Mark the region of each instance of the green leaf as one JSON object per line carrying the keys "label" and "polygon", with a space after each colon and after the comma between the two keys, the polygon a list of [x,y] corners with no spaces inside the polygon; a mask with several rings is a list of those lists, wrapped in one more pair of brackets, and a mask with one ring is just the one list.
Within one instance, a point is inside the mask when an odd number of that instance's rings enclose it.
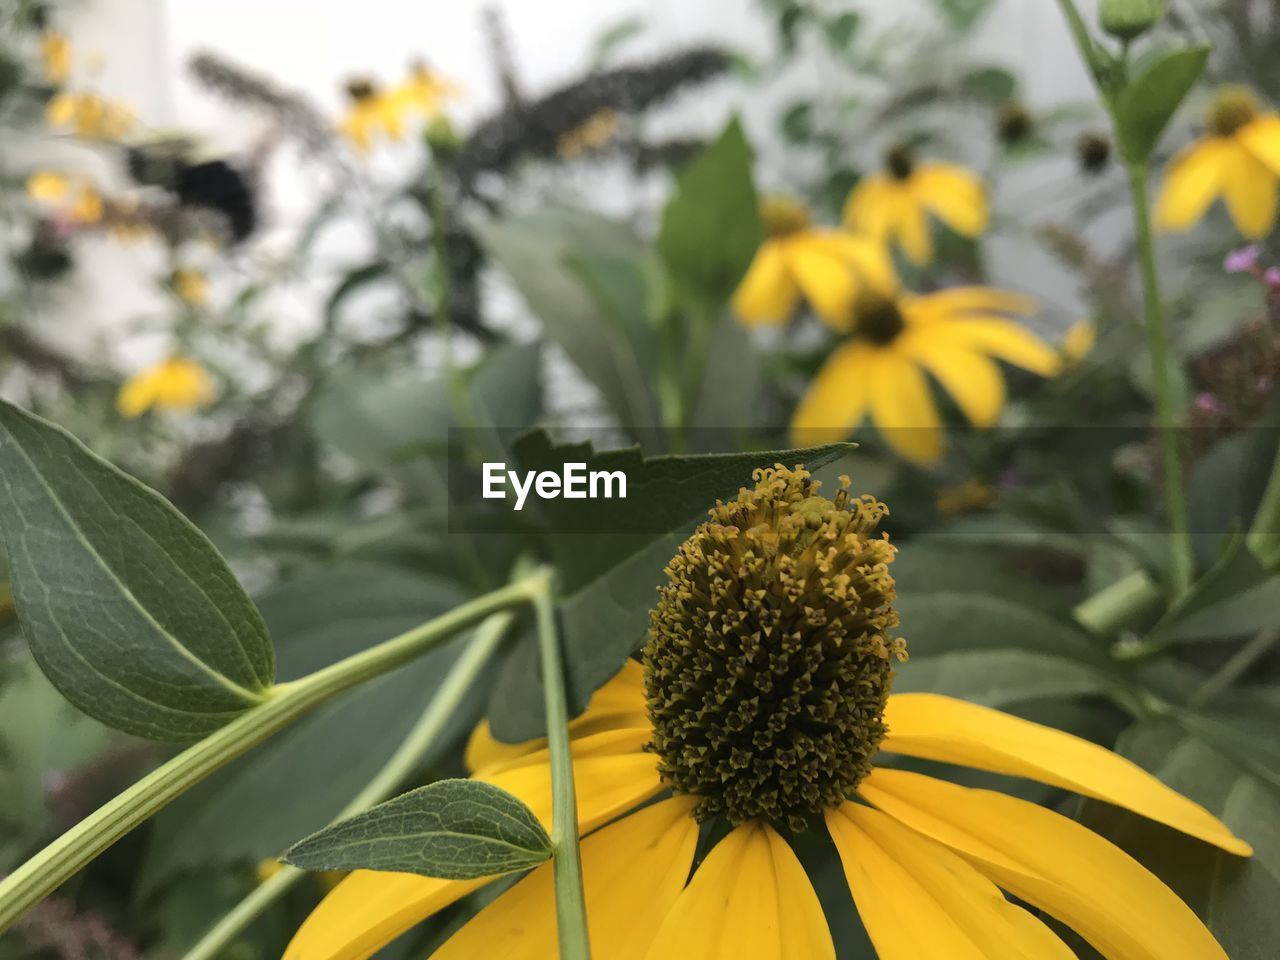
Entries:
{"label": "green leaf", "polygon": [[960,81],[961,89],[969,96],[994,106],[998,106],[1012,99],[1016,93],[1018,84],[1016,77],[1010,71],[997,67],[981,67],[972,70],[965,74]]}
{"label": "green leaf", "polygon": [[1275,625],[1280,619],[1275,612],[1280,609],[1280,577],[1271,577],[1247,548],[1244,538],[1238,535],[1230,539],[1218,560],[1182,599],[1178,601],[1152,631],[1153,638],[1182,642],[1236,638]]}
{"label": "green leaf", "polygon": [[544,332],[597,389],[624,428],[644,431],[660,426],[657,401],[651,387],[654,372],[643,367],[639,358],[644,355],[628,337],[628,331],[600,305],[599,290],[585,287],[581,273],[584,261],[601,259],[643,261],[648,254],[638,237],[625,225],[586,212],[561,209],[487,223],[479,228],[481,239],[497,263],[507,271],[532,312],[542,321]]}
{"label": "green leaf", "polygon": [[478,780],[443,780],[407,793],[308,837],[286,851],[285,861],[307,870],[341,870],[364,869],[411,873],[442,879],[462,880],[494,876],[529,869],[551,858],[552,844],[540,822],[517,797],[499,788]]}
{"label": "green leaf", "polygon": [[1178,50],[1164,55],[1124,88],[1118,99],[1117,114],[1122,152],[1131,163],[1147,163],[1174,114],[1199,79],[1207,63],[1210,48],[1205,45]]}
{"label": "green leaf", "polygon": [[764,235],[751,170],[752,154],[739,122],[735,119],[681,174],[675,193],[664,210],[657,246],[676,292],[704,314],[717,312],[728,301],[749,266]]}
{"label": "green leaf", "polygon": [[824,24],[824,31],[828,45],[836,53],[845,52],[850,45],[861,23],[861,15],[852,11],[846,11],[827,20]]}
{"label": "green leaf", "polygon": [[912,657],[899,669],[894,682],[894,693],[927,692],[938,693],[1001,709],[1017,703],[1050,698],[1068,698],[1106,694],[1115,684],[1100,669],[1062,657],[1030,651],[1008,649],[1004,650],[944,653],[926,657]]}
{"label": "green leaf", "polygon": [[10,562],[20,623],[38,663],[64,696],[90,716],[126,732],[161,740],[199,739],[262,701],[274,675],[274,654],[267,630],[257,609],[208,539],[161,497],[91,452],[66,432],[8,404],[0,402],[0,530]]}
{"label": "green leaf", "polygon": [[[207,870],[212,866],[251,864],[276,855],[291,843],[329,823],[381,768],[430,702],[459,649],[453,643],[351,692],[300,721],[183,795],[157,817],[151,835],[144,875],[147,888],[166,888],[182,872]],[[262,597],[258,603],[277,643],[280,675],[285,681],[307,675],[441,614],[467,599],[452,583],[377,564],[346,563],[295,578]],[[459,711],[450,730],[423,760],[424,766],[436,761],[449,746],[467,734],[480,713],[487,690],[481,689],[467,710]]]}
{"label": "green leaf", "polygon": [[1137,724],[1123,735],[1115,749],[1222,819],[1233,831],[1254,846],[1255,855],[1245,860],[1127,812],[1091,800],[1083,804],[1079,820],[1116,843],[1154,872],[1200,915],[1232,960],[1273,960],[1280,937],[1280,914],[1274,908],[1280,900],[1280,788],[1275,764],[1253,753],[1260,723],[1273,732],[1279,722],[1274,712],[1229,722],[1232,749],[1228,753],[1173,718]]}

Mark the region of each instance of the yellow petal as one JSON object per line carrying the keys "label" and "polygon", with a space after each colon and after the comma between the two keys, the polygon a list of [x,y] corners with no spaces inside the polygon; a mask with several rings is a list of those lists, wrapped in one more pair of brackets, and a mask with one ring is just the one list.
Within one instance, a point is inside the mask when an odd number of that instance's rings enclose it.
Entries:
{"label": "yellow petal", "polygon": [[1008,901],[991,881],[946,847],[905,826],[884,813],[851,801],[824,815],[859,914],[880,960],[1060,960],[1074,956],[1064,943],[1038,920]]}
{"label": "yellow petal", "polygon": [[845,226],[880,240],[886,239],[893,224],[896,198],[900,190],[899,185],[883,174],[871,174],[862,178],[851,191],[844,205],[842,218]]}
{"label": "yellow petal", "polygon": [[1132,762],[1100,746],[1055,729],[1027,721],[993,709],[936,694],[916,693],[890,696],[884,717],[890,732],[881,747],[886,751],[979,768],[1007,775],[1025,777],[1109,802],[1240,855],[1250,855],[1251,848],[1204,808],[1171,789]]}
{"label": "yellow petal", "polygon": [[1004,313],[1024,315],[1035,313],[1037,306],[1036,301],[1025,295],[997,288],[978,286],[956,286],[933,293],[906,299],[907,308],[914,314],[919,314],[931,321],[954,319],[963,319],[964,314],[983,314]]}
{"label": "yellow petal", "polygon": [[1066,333],[1060,345],[1060,351],[1068,364],[1077,364],[1086,357],[1092,350],[1096,343],[1097,337],[1097,329],[1096,324],[1092,318],[1086,317],[1073,324]]}
{"label": "yellow petal", "polygon": [[1208,137],[1185,148],[1174,157],[1166,171],[1164,183],[1156,205],[1155,220],[1160,229],[1175,231],[1186,230],[1200,220],[1216,196],[1221,192],[1228,162],[1234,146],[1227,138]]}
{"label": "yellow petal", "polygon": [[998,366],[986,356],[943,340],[937,340],[932,337],[933,327],[905,331],[901,339],[903,349],[909,352],[928,372],[932,374],[952,397],[968,419],[977,426],[989,427],[998,421],[1005,402],[1005,390],[1004,381]]}
{"label": "yellow petal", "polygon": [[[570,737],[576,739],[614,730],[637,730],[649,728],[643,689],[643,669],[637,661],[628,660],[619,673],[593,694],[584,713],[570,722]],[[465,763],[470,773],[509,763],[546,749],[546,738],[513,744],[495,740],[487,720],[481,722],[473,732],[465,752]]]}
{"label": "yellow petal", "polygon": [[70,186],[68,178],[62,174],[46,171],[34,173],[29,177],[26,184],[27,193],[30,198],[39,202],[58,203],[66,199]]}
{"label": "yellow petal", "polygon": [[[586,911],[593,955],[611,960],[643,960],[654,935],[684,887],[692,863],[699,827],[691,815],[693,804],[688,798],[675,798],[638,811],[586,838],[581,846]],[[545,960],[558,954],[553,865],[542,865],[474,917],[431,956],[436,960],[476,960],[483,957],[507,960]]]}
{"label": "yellow petal", "polygon": [[862,421],[868,405],[869,389],[867,361],[873,349],[866,344],[855,340],[840,346],[829,358],[810,385],[793,416],[791,431],[793,441],[798,447],[842,440]]}
{"label": "yellow petal", "polygon": [[1280,175],[1280,116],[1270,114],[1259,117],[1237,131],[1236,137],[1256,158],[1276,173]]}
{"label": "yellow petal", "polygon": [[1222,190],[1228,211],[1235,225],[1246,238],[1259,239],[1269,234],[1275,225],[1277,200],[1277,175],[1242,145],[1233,143],[1234,149],[1229,153],[1222,185]]}
{"label": "yellow petal", "polygon": [[[296,933],[285,954],[284,960],[363,960],[412,927],[488,881],[484,880],[447,881],[406,874],[355,871],[321,902]],[[631,754],[579,754],[600,747],[601,740],[617,734],[600,734],[593,744],[582,741],[575,743],[574,771],[580,831],[585,834],[657,794],[662,788],[654,755],[638,751],[641,744],[633,745]],[[544,762],[507,770],[482,778],[514,794],[549,828],[551,823],[551,791],[549,766]]]}
{"label": "yellow petal", "polygon": [[977,237],[987,229],[989,218],[985,189],[975,174],[959,166],[939,163],[929,163],[918,167],[909,181],[912,192],[926,208],[956,232],[969,237]]}
{"label": "yellow petal", "polygon": [[955,319],[951,322],[930,327],[930,336],[961,344],[971,349],[994,357],[1044,377],[1051,377],[1060,372],[1062,363],[1057,351],[1029,330],[1017,323],[1002,317],[973,315]]}
{"label": "yellow petal", "polygon": [[889,444],[904,457],[918,464],[926,465],[938,461],[942,451],[942,432],[937,410],[924,375],[910,356],[894,345],[873,350],[866,365],[869,371],[869,395],[871,415],[878,430]]}
{"label": "yellow petal", "polygon": [[924,207],[915,196],[906,190],[901,190],[894,201],[891,229],[903,251],[912,262],[918,265],[925,265],[933,259],[933,247],[929,224]]}
{"label": "yellow petal", "polygon": [[734,295],[732,303],[733,311],[747,326],[778,325],[789,319],[795,310],[798,298],[798,289],[790,274],[783,251],[783,244],[772,239],[761,245]]}
{"label": "yellow petal", "polygon": [[124,418],[134,419],[140,416],[153,406],[159,391],[160,383],[154,370],[148,370],[129,378],[122,386],[117,395],[116,405],[118,413]]}
{"label": "yellow petal", "polygon": [[970,789],[918,774],[879,768],[864,780],[858,791],[866,799],[907,826],[953,848],[1004,889],[1071,926],[1105,956],[1117,960],[1224,960],[1227,956],[1200,920],[1167,886],[1126,853],[1082,825],[1042,807],[992,791]]}
{"label": "yellow petal", "polygon": [[770,828],[760,823],[738,826],[710,852],[668,914],[645,956],[650,960],[834,960],[834,949],[822,909],[808,877],[789,846]]}
{"label": "yellow petal", "polygon": [[880,287],[887,283],[892,275],[892,268],[881,247],[872,241],[833,230],[809,230],[789,237],[782,241],[783,254],[791,275],[814,310],[821,318],[836,329],[845,330],[851,325],[853,304],[860,292],[869,285]]}

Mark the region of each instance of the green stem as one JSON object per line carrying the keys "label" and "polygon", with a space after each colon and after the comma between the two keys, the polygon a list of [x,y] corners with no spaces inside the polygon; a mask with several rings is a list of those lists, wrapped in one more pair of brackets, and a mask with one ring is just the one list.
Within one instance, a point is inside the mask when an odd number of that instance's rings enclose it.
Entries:
{"label": "green stem", "polygon": [[1098,46],[1092,38],[1084,20],[1073,0],[1059,0],[1059,5],[1078,49],[1100,91],[1104,93],[1100,68],[1100,54]]}
{"label": "green stem", "polygon": [[[364,811],[390,797],[412,773],[450,721],[486,664],[497,650],[515,618],[510,610],[492,615],[478,626],[476,633],[443,681],[438,691],[412,730],[380,770],[333,820],[337,822]],[[308,875],[307,871],[284,864],[277,872],[258,886],[211,928],[184,956],[184,960],[214,960],[251,923]]]}
{"label": "green stem", "polygon": [[81,821],[0,882],[0,933],[6,930],[30,908],[41,901],[111,845],[216,770],[331,698],[416,658],[477,621],[530,599],[530,585],[520,580],[475,599],[416,628],[301,679],[273,687],[266,700],[176,756]]}
{"label": "green stem", "polygon": [[1261,632],[1235,652],[1217,672],[1210,677],[1188,701],[1187,705],[1194,709],[1201,709],[1209,706],[1219,697],[1229,689],[1259,660],[1270,652],[1280,640],[1280,629],[1273,628]]}
{"label": "green stem", "polygon": [[1268,569],[1273,569],[1280,564],[1280,446],[1278,446],[1270,477],[1246,540],[1247,547]]}
{"label": "green stem", "polygon": [[1162,596],[1160,589],[1146,572],[1139,569],[1084,600],[1073,611],[1075,620],[1097,635],[1107,635],[1128,624],[1158,606]]}
{"label": "green stem", "polygon": [[590,946],[584,896],[572,758],[568,728],[569,720],[562,655],[556,622],[551,571],[545,570],[530,583],[529,596],[535,608],[545,700],[546,720],[551,772],[553,813],[551,839],[553,848],[557,920],[559,940],[559,960],[590,960]]}
{"label": "green stem", "polygon": [[1141,267],[1147,331],[1151,355],[1163,465],[1166,506],[1172,537],[1172,572],[1175,591],[1179,596],[1190,587],[1194,578],[1194,557],[1186,498],[1182,482],[1178,438],[1177,415],[1170,376],[1170,358],[1148,199],[1147,168],[1145,164],[1131,163],[1126,165],[1132,199],[1138,251]]}

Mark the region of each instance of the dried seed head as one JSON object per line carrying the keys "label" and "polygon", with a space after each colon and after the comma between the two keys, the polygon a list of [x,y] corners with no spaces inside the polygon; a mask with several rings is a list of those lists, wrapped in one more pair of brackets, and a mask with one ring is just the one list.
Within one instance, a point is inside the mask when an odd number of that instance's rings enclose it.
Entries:
{"label": "dried seed head", "polygon": [[870,496],[849,498],[847,477],[833,500],[817,495],[818,485],[803,468],[776,467],[755,471],[756,488],[740,491],[736,500],[716,505],[665,570],[669,579],[652,614],[644,656],[646,694],[662,776],[676,791],[699,797],[698,816],[724,815],[733,825],[755,819],[802,829],[809,817],[848,798],[867,773],[886,731],[882,718],[896,661],[905,659],[905,642],[890,635],[899,622],[892,605],[896,592],[888,568],[896,549],[875,530],[888,508]]}

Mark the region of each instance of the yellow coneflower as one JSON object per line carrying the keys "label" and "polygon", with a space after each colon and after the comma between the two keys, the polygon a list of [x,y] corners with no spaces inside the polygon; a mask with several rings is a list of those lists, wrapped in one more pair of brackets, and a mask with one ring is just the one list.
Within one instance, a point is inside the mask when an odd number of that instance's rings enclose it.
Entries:
{"label": "yellow coneflower", "polygon": [[1086,317],[1073,324],[1067,331],[1059,345],[1059,349],[1065,364],[1069,366],[1078,365],[1093,349],[1096,344],[1097,336],[1096,324],[1092,318]]}
{"label": "yellow coneflower", "polygon": [[58,31],[47,30],[40,37],[40,50],[44,76],[47,82],[55,86],[61,86],[65,84],[70,75],[72,60],[72,45],[66,35]]}
{"label": "yellow coneflower", "polygon": [[454,82],[419,60],[411,65],[407,79],[392,91],[390,96],[399,108],[406,112],[418,114],[430,120],[440,114],[446,101],[459,95],[460,87]]}
{"label": "yellow coneflower", "polygon": [[209,280],[203,272],[192,268],[177,268],[169,275],[169,286],[180,299],[188,305],[197,308],[205,308],[209,302]]}
{"label": "yellow coneflower", "polygon": [[619,114],[612,108],[605,108],[598,111],[583,123],[561,135],[557,141],[557,152],[563,159],[574,159],[586,153],[599,149],[611,141],[616,134],[619,126]]}
{"label": "yellow coneflower", "polygon": [[961,287],[925,295],[896,293],[883,289],[870,289],[847,306],[843,328],[849,336],[832,354],[813,381],[792,418],[792,436],[807,444],[844,439],[868,415],[887,442],[905,458],[922,465],[934,462],[942,455],[943,439],[940,418],[925,374],[932,375],[951,396],[965,417],[976,426],[987,427],[997,422],[1005,403],[1005,383],[995,358],[1047,377],[1057,373],[1061,362],[1055,350],[1008,317],[1032,312],[1035,304],[1027,297],[991,288]]}
{"label": "yellow coneflower", "polygon": [[1277,176],[1280,172],[1280,116],[1262,112],[1254,95],[1247,88],[1231,87],[1222,91],[1208,112],[1206,136],[1181,150],[1170,163],[1156,207],[1156,225],[1170,231],[1187,230],[1200,220],[1216,198],[1222,196],[1232,221],[1243,235],[1254,240],[1268,235],[1276,224]]}
{"label": "yellow coneflower", "polygon": [[26,186],[28,196],[35,201],[54,206],[71,221],[80,225],[96,224],[102,220],[105,209],[103,199],[96,189],[83,178],[49,171],[41,171],[29,177]]}
{"label": "yellow coneflower", "polygon": [[879,243],[835,229],[813,226],[805,206],[787,198],[769,197],[760,204],[766,236],[733,298],[734,313],[748,326],[781,325],[793,315],[802,295],[819,315],[833,323],[866,283],[880,288],[893,285],[895,272],[886,253]]}
{"label": "yellow coneflower", "polygon": [[[1227,960],[1211,933],[1173,892],[1131,857],[1078,822],[1025,800],[883,765],[884,755],[915,757],[1031,779],[1116,805],[1242,856],[1252,851],[1214,816],[1130,762],[1086,740],[984,707],[929,693],[889,695],[895,663],[905,657],[889,566],[896,549],[876,529],[887,508],[872,497],[850,498],[847,477],[833,500],[820,496],[807,471],[777,467],[756,472],[756,487],[717,507],[673,558],[650,625],[641,665],[629,663],[571,726],[586,907],[593,956],[610,960],[835,960],[827,919],[805,870],[781,831],[825,830],[841,860],[856,909],[881,960],[1019,960],[1072,957],[1073,953],[1033,909],[1062,921],[1108,957],[1129,960]],[[488,881],[450,881],[399,873],[355,871],[318,906],[287,947],[284,960],[364,960],[416,924]],[[485,907],[432,954],[434,960],[541,960],[557,955],[552,865],[545,863]],[[513,792],[546,824],[550,819],[551,795],[547,743],[500,744],[481,725],[466,751],[474,777]],[[710,816],[730,826],[690,877],[701,820]]]}
{"label": "yellow coneflower", "polygon": [[108,100],[92,92],[62,92],[53,97],[46,106],[46,120],[52,126],[58,128],[69,128],[82,138],[93,139],[116,140],[128,133],[135,123],[135,116],[130,107],[122,103]]}
{"label": "yellow coneflower", "polygon": [[196,361],[180,356],[172,356],[132,376],[122,386],[117,397],[117,409],[122,417],[133,419],[152,409],[193,410],[209,404],[217,394],[214,383],[207,371]]}
{"label": "yellow coneflower", "polygon": [[394,140],[401,139],[404,131],[402,104],[372,81],[366,78],[357,78],[348,82],[345,88],[351,104],[339,124],[339,131],[360,153],[367,153],[371,148],[375,139],[381,136]]}
{"label": "yellow coneflower", "polygon": [[933,259],[933,248],[929,215],[936,217],[957,233],[975,238],[986,230],[989,218],[985,189],[976,175],[961,166],[936,162],[917,164],[910,148],[900,144],[886,154],[885,172],[864,176],[850,193],[844,208],[844,221],[848,227],[885,241],[894,240],[913,263],[924,265]]}

